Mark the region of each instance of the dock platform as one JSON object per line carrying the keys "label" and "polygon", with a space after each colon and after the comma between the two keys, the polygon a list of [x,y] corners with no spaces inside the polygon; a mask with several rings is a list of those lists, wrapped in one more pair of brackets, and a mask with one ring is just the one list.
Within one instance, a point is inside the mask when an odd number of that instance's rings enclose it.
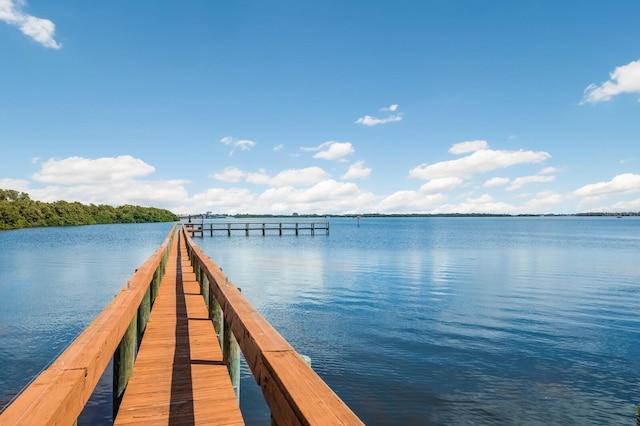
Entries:
{"label": "dock platform", "polygon": [[218,340],[189,258],[183,237],[180,233],[174,240],[165,275],[147,325],[134,367],[115,420],[114,425],[166,424],[177,425],[240,425],[244,423]]}
{"label": "dock platform", "polygon": [[191,237],[208,235],[213,236],[221,233],[230,236],[237,233],[241,234],[243,233],[247,236],[258,233],[265,237],[267,234],[278,235],[293,234],[298,236],[302,232],[309,232],[312,236],[318,231],[324,231],[328,236],[329,232],[329,222],[237,222],[215,222],[185,223],[184,225]]}

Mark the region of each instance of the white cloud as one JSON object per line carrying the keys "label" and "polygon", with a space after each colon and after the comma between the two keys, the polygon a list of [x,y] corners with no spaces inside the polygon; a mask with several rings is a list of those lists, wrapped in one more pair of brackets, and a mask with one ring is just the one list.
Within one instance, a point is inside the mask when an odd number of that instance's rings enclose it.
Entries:
{"label": "white cloud", "polygon": [[536,182],[539,183],[551,182],[555,180],[555,176],[545,176],[535,175],[533,176],[519,177],[513,180],[511,184],[505,189],[508,191],[513,191],[521,188],[523,185]]}
{"label": "white cloud", "polygon": [[[366,115],[356,120],[355,123],[361,124],[367,126],[375,126],[381,124],[385,124],[393,122],[401,121],[403,114],[398,112],[399,113],[389,115],[388,117],[382,118]],[[393,104],[387,107],[380,108],[380,112],[397,112],[398,108],[398,104]]]}
{"label": "white cloud", "polygon": [[640,192],[640,175],[636,174],[628,173],[615,176],[613,179],[607,182],[602,182],[586,185],[577,189],[572,193],[575,195],[583,198],[581,204],[596,202],[610,197],[616,195]]}
{"label": "white cloud", "polygon": [[488,188],[492,187],[496,187],[506,185],[510,180],[509,178],[493,177],[495,178],[491,178],[484,182],[483,186]]}
{"label": "white cloud", "polygon": [[232,188],[228,189],[216,188],[210,188],[204,192],[194,195],[190,202],[190,206],[182,209],[181,211],[191,212],[206,211],[213,211],[219,213],[243,213],[252,211],[251,206],[255,205],[256,196],[245,188]]}
{"label": "white cloud", "polygon": [[[487,148],[477,150],[470,155],[454,160],[445,161],[429,165],[425,164],[420,165],[410,170],[409,175],[411,177],[422,179],[433,179],[449,177],[453,177],[468,178],[476,174],[509,167],[514,165],[526,163],[539,163],[551,158],[549,154],[543,151],[520,151],[492,150]],[[479,142],[485,141],[475,141],[472,143],[465,143],[459,148],[457,144],[451,149],[457,152],[464,152],[465,149],[482,146]]]}
{"label": "white cloud", "polygon": [[212,174],[209,176],[213,178],[225,182],[238,182],[245,178],[246,173],[239,169],[235,167],[227,167],[221,172]]}
{"label": "white cloud", "polygon": [[256,142],[251,140],[245,139],[237,139],[231,136],[227,136],[220,139],[220,142],[226,145],[232,146],[232,150],[230,151],[229,156],[232,156],[235,150],[235,148],[239,148],[244,151],[248,151],[255,147]]}
{"label": "white cloud", "polygon": [[318,183],[308,188],[298,189],[288,186],[269,189],[260,195],[252,211],[264,211],[276,214],[296,212],[303,213],[348,213],[368,211],[371,203],[375,198],[373,194],[361,190],[354,183],[343,183],[330,179]]}
{"label": "white cloud", "polygon": [[283,149],[284,147],[284,145],[282,144],[278,144],[280,145],[276,145],[273,147],[273,151],[279,151]]}
{"label": "white cloud", "polygon": [[13,190],[21,192],[27,192],[30,183],[28,180],[20,179],[15,179],[5,178],[0,180],[0,189]]}
{"label": "white cloud", "polygon": [[102,183],[102,184],[127,181],[135,177],[145,176],[154,172],[155,168],[141,160],[127,155],[115,157],[106,157],[95,159],[90,159],[79,157],[70,157],[60,160],[50,159],[42,163],[40,171],[33,174],[33,180],[44,183],[69,185],[76,184],[89,184]]}
{"label": "white cloud", "polygon": [[266,173],[265,169],[261,169],[257,172],[250,172],[246,174],[246,181],[249,183],[261,185],[266,185],[270,184],[271,179]]}
{"label": "white cloud", "polygon": [[364,167],[364,161],[360,160],[350,166],[348,170],[345,174],[340,177],[343,179],[353,179],[364,178],[368,177],[371,173],[372,169]]}
{"label": "white cloud", "polygon": [[150,181],[137,179],[155,172],[155,168],[142,160],[126,155],[115,157],[106,157],[95,159],[90,159],[79,157],[69,157],[61,160],[51,159],[42,163],[38,172],[34,173],[32,177],[34,181],[47,184],[46,187],[27,190],[33,199],[48,202],[63,200],[74,202],[116,205],[128,204],[161,207],[170,209],[186,202],[188,196],[184,185],[189,181],[183,180],[156,180]]}
{"label": "white cloud", "polygon": [[54,38],[55,30],[55,24],[51,21],[47,19],[38,18],[25,13],[22,9],[26,6],[26,1],[22,0],[0,0],[0,20],[8,24],[18,27],[23,33],[31,38],[45,47],[55,49],[61,49],[61,44],[57,43]]}
{"label": "white cloud", "polygon": [[375,211],[383,213],[429,213],[438,207],[447,197],[441,193],[431,194],[427,194],[417,191],[398,191],[387,197],[375,206]]}
{"label": "white cloud", "polygon": [[366,126],[375,126],[381,124],[385,124],[393,122],[402,121],[402,114],[393,114],[388,117],[384,118],[379,118],[368,115],[366,115],[356,120],[356,123],[365,125]]}
{"label": "white cloud", "polygon": [[464,202],[457,204],[448,204],[440,206],[433,211],[435,213],[477,213],[500,214],[512,214],[516,212],[517,208],[507,203],[494,200],[489,194],[484,194],[478,197],[466,199]]}
{"label": "white cloud", "polygon": [[608,101],[614,96],[625,93],[640,93],[640,60],[633,61],[626,65],[616,67],[614,71],[610,74],[610,79],[599,86],[595,84],[591,84],[584,90],[584,97],[581,104],[590,103],[596,103],[604,101]]}
{"label": "white cloud", "polygon": [[484,140],[474,140],[472,141],[467,141],[454,144],[449,150],[450,153],[455,154],[464,154],[469,152],[473,152],[484,149],[488,149],[488,143]]}
{"label": "white cloud", "polygon": [[631,211],[635,212],[640,211],[640,198],[635,200],[618,202],[611,207],[606,209],[606,211],[624,212]]}
{"label": "white cloud", "polygon": [[545,167],[538,173],[541,174],[551,174],[557,172],[557,169],[554,167]]}
{"label": "white cloud", "polygon": [[439,193],[444,191],[448,191],[457,187],[463,184],[463,179],[455,177],[449,177],[436,179],[431,180],[420,187],[420,191],[426,193]]}
{"label": "white cloud", "polygon": [[302,169],[293,169],[281,171],[269,181],[269,184],[273,186],[306,186],[316,184],[321,181],[328,178],[329,176],[322,168],[316,167],[309,167]]}
{"label": "white cloud", "polygon": [[552,206],[557,205],[565,201],[565,197],[553,191],[545,191],[537,194],[523,204],[518,210],[519,213],[538,213],[542,214],[551,212]]}
{"label": "white cloud", "polygon": [[327,141],[316,147],[302,147],[301,151],[319,151],[312,157],[327,160],[346,161],[344,157],[355,152],[355,150],[350,142]]}
{"label": "white cloud", "polygon": [[246,172],[234,167],[227,167],[221,172],[213,173],[210,177],[224,182],[237,183],[235,182],[245,181],[249,183],[255,184],[275,186],[307,186],[315,184],[329,178],[329,174],[319,167],[311,167],[299,169],[292,169],[284,170],[271,177],[262,169],[257,172]]}
{"label": "white cloud", "polygon": [[30,189],[29,193],[33,199],[48,202],[54,202],[59,200],[74,201],[85,203],[116,205],[131,204],[145,206],[151,206],[171,209],[187,200],[187,192],[184,185],[188,181],[182,180],[167,180],[149,181],[127,180],[125,181],[107,182],[99,184],[51,185],[41,189]]}

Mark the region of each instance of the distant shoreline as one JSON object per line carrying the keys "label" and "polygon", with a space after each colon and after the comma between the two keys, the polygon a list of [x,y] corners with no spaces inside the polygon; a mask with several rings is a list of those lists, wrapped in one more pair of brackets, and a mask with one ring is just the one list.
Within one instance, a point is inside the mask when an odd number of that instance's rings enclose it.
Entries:
{"label": "distant shoreline", "polygon": [[444,213],[438,214],[416,213],[389,214],[377,213],[347,214],[243,214],[227,215],[213,214],[205,215],[201,214],[193,215],[178,215],[182,220],[191,218],[192,220],[201,219],[225,219],[229,220],[236,219],[267,218],[320,218],[359,217],[364,218],[387,217],[515,217],[606,217],[621,217],[640,216],[640,212],[583,212],[585,213],[565,214],[501,214],[479,213]]}

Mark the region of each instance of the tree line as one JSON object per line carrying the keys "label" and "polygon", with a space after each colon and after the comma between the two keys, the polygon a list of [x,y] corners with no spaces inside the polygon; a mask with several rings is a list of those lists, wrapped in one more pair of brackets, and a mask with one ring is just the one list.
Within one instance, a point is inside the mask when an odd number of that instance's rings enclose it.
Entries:
{"label": "tree line", "polygon": [[92,204],[86,205],[76,202],[58,201],[50,203],[32,200],[27,193],[10,190],[0,189],[0,229],[4,230],[31,227],[84,225],[97,224],[162,222],[178,221],[179,217],[167,210],[150,207],[144,207],[132,205],[124,205],[117,207],[106,205],[98,205]]}

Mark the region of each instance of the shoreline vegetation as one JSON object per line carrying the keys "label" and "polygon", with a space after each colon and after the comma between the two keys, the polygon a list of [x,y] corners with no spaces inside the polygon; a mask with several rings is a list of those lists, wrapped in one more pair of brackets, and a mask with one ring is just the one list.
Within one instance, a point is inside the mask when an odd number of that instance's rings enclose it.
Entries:
{"label": "shoreline vegetation", "polygon": [[149,207],[126,205],[115,207],[108,205],[98,205],[92,204],[86,205],[76,202],[57,201],[52,203],[31,200],[27,193],[10,190],[0,189],[0,230],[7,230],[34,227],[91,225],[96,224],[171,222],[178,221],[179,217],[168,210]]}

